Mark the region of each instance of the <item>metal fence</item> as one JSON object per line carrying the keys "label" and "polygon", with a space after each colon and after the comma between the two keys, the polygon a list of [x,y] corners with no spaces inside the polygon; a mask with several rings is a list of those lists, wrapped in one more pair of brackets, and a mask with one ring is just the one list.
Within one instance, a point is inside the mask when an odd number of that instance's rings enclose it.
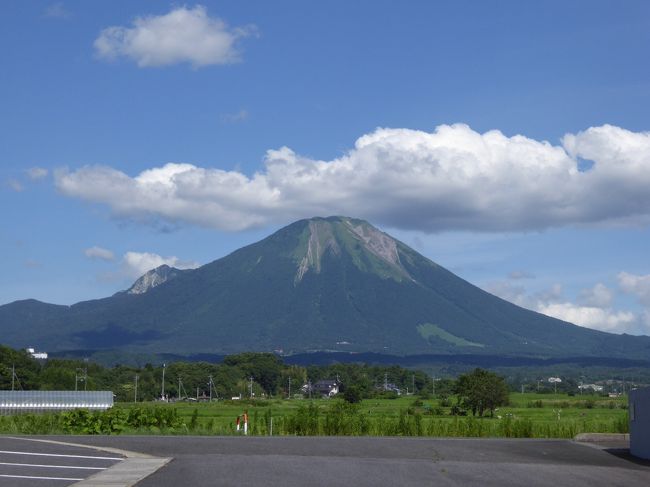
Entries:
{"label": "metal fence", "polygon": [[113,393],[109,391],[0,391],[0,415],[27,413],[35,413],[54,412],[81,408],[98,411],[103,411],[113,406]]}

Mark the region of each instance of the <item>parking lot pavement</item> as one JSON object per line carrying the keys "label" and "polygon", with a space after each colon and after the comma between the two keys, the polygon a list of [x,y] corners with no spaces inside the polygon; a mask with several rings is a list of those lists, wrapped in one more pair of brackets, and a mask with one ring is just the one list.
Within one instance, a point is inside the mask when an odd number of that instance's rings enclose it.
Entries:
{"label": "parking lot pavement", "polygon": [[123,461],[124,455],[111,454],[91,448],[76,447],[65,445],[33,441],[27,438],[0,437],[0,486],[20,487],[24,486],[61,487],[73,484]]}
{"label": "parking lot pavement", "polygon": [[138,483],[138,487],[169,487],[181,485],[204,486],[230,486],[253,485],[293,487],[312,486],[381,486],[410,485],[514,487],[524,485],[528,487],[553,487],[568,485],[597,487],[617,485],[649,487],[650,483],[650,466],[626,456],[567,440],[483,439],[343,437],[234,437],[96,436],[92,437],[61,437],[63,441],[125,449],[162,457],[173,457],[172,461]]}

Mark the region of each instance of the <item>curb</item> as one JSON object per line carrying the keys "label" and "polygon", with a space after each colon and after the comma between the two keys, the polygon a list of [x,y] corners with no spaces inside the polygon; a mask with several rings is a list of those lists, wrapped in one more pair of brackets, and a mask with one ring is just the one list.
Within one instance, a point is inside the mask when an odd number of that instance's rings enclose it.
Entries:
{"label": "curb", "polygon": [[574,436],[574,441],[584,443],[593,443],[616,442],[629,442],[629,434],[601,433],[582,433]]}

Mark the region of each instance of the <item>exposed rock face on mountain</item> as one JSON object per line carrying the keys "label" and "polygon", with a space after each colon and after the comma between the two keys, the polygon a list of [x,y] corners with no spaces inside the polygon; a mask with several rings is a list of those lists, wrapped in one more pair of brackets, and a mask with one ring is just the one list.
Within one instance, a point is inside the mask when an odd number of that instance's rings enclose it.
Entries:
{"label": "exposed rock face on mountain", "polygon": [[461,353],[538,357],[588,356],[650,359],[650,338],[611,334],[583,328],[515,306],[472,285],[364,221],[345,217],[328,217],[297,221],[258,242],[196,269],[183,271],[167,267],[148,272],[130,290],[105,299],[84,302],[68,307],[23,300],[0,307],[0,341],[19,348],[33,343],[48,351],[80,349],[115,349],[132,352],[172,352],[178,354],[231,353],[245,350],[299,352],[318,350],[368,351],[394,354]]}
{"label": "exposed rock face on mountain", "polygon": [[126,292],[129,294],[143,294],[158,286],[175,278],[183,272],[182,270],[174,268],[164,264],[147,272],[136,281]]}

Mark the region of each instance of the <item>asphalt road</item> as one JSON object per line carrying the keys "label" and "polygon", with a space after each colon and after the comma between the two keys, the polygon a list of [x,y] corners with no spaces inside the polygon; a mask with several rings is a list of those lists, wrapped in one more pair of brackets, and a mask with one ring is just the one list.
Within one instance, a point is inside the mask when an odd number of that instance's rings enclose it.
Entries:
{"label": "asphalt road", "polygon": [[111,437],[47,437],[67,442],[124,449],[161,457],[174,457],[171,462],[137,484],[141,487],[160,487],[184,485],[201,486],[232,486],[253,485],[276,486],[386,486],[409,485],[464,486],[582,486],[650,486],[650,463],[633,461],[624,449],[604,449],[565,440],[458,439],[337,437],[143,437],[115,436]]}
{"label": "asphalt road", "polygon": [[46,443],[32,441],[28,439],[0,437],[0,486],[17,487],[38,485],[44,487],[61,487],[73,484],[80,480],[102,471],[122,461],[122,455],[108,454],[98,450]]}

